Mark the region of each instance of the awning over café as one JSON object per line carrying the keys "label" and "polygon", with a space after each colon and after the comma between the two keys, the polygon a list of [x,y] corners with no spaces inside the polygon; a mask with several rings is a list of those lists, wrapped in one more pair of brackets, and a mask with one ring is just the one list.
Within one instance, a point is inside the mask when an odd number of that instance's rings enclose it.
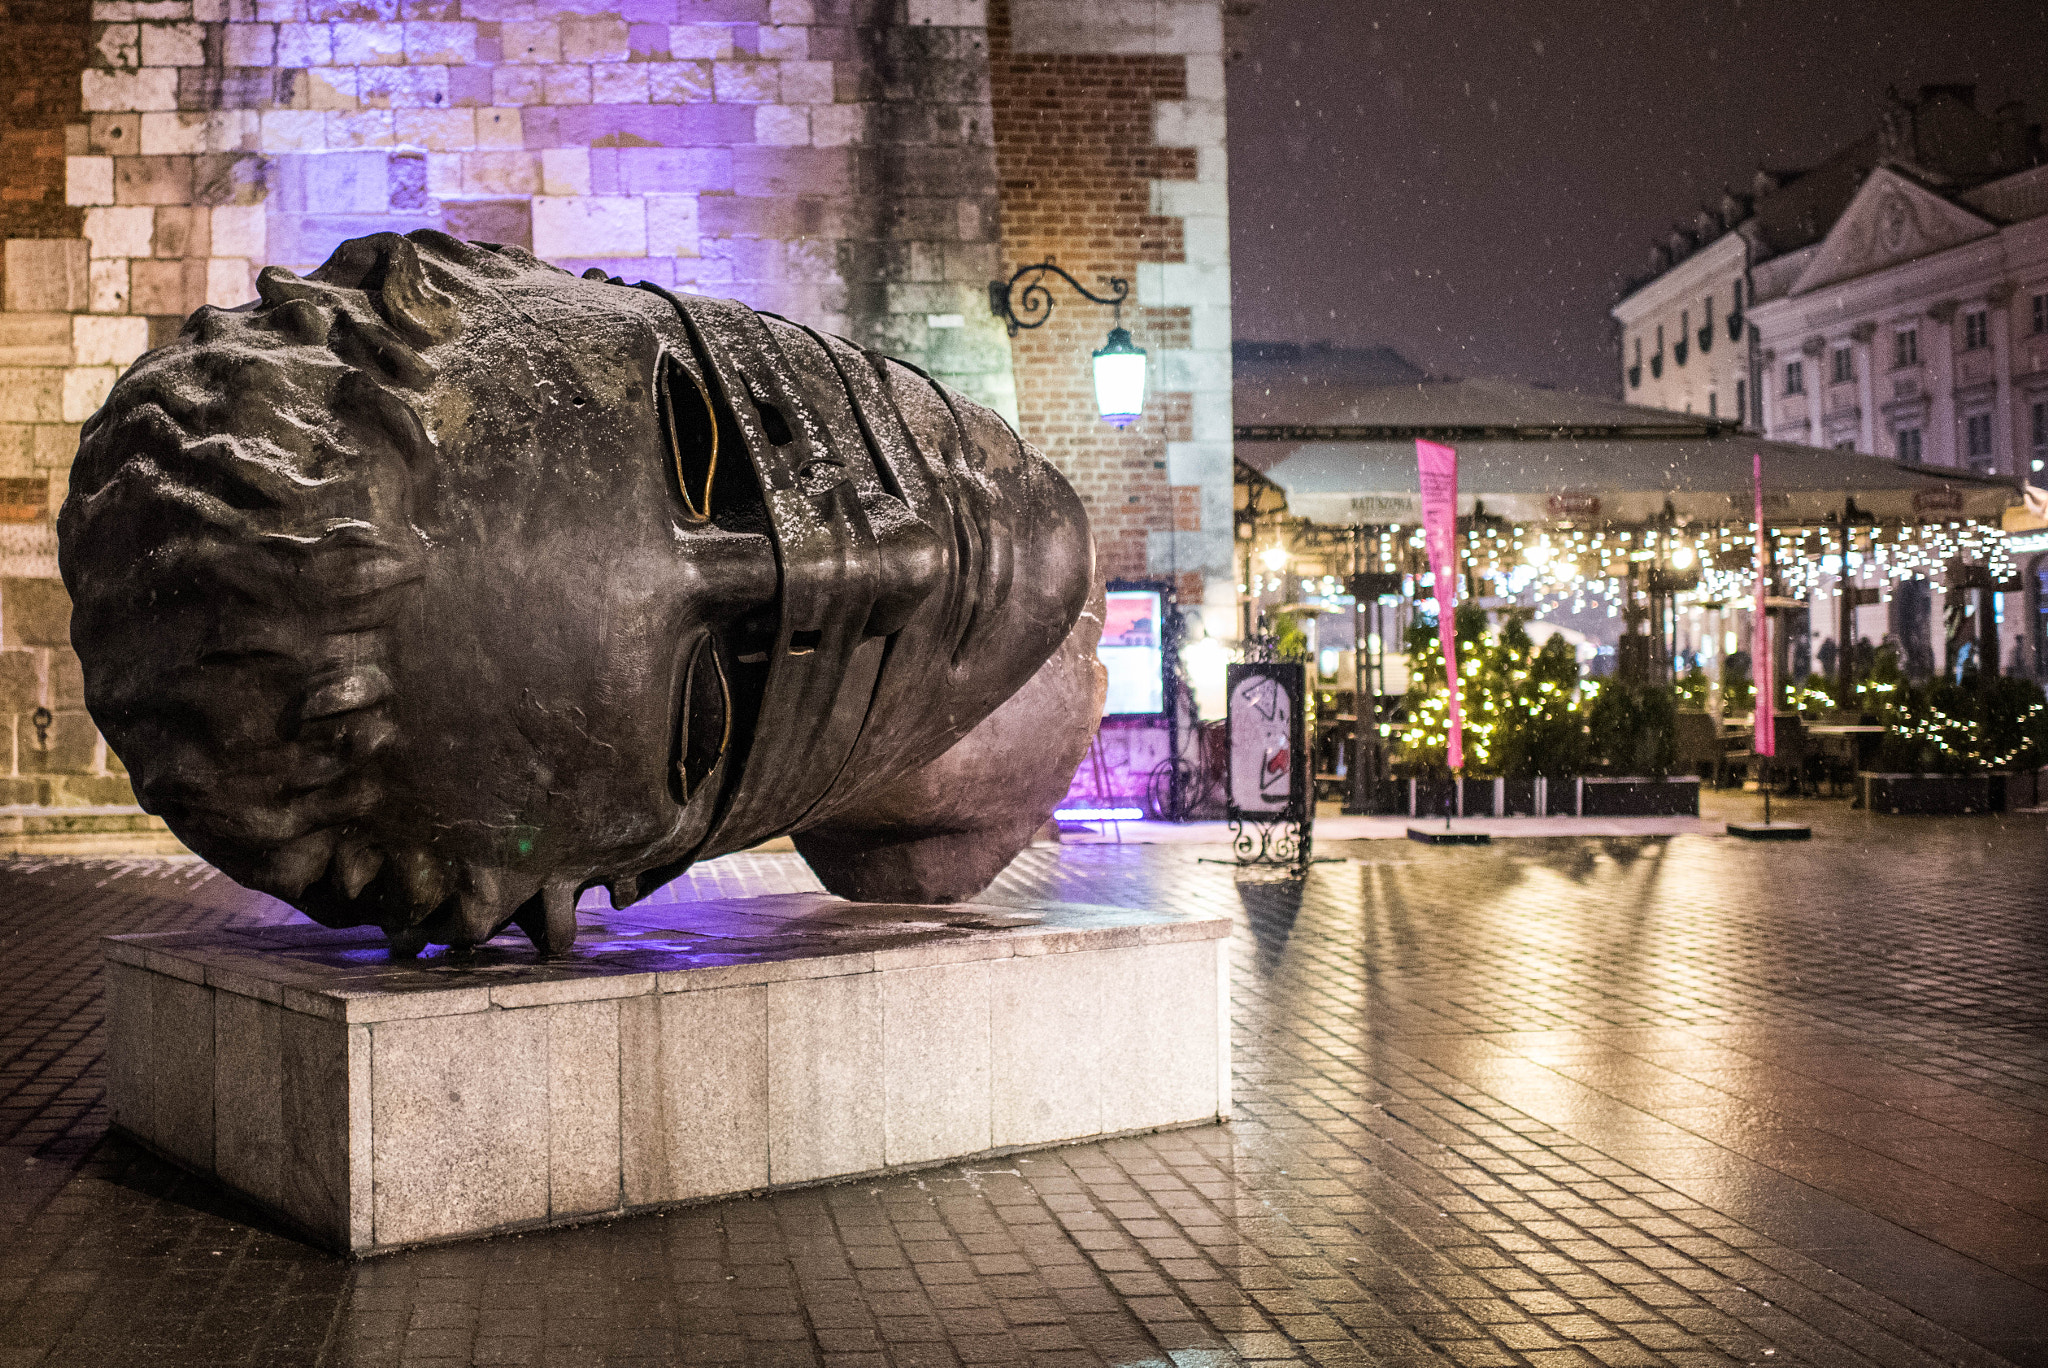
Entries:
{"label": "awning over caf\u00e9", "polygon": [[1654,520],[1669,505],[1680,518],[1718,522],[1750,519],[1752,453],[1764,458],[1767,521],[1809,524],[1840,513],[1852,497],[1860,513],[1884,519],[1996,518],[2019,498],[2014,482],[1901,464],[1887,458],[1760,439],[1728,420],[1653,410],[1513,382],[1424,378],[1397,383],[1288,385],[1241,371],[1236,384],[1236,459],[1285,490],[1290,513],[1330,525],[1416,523],[1420,518],[1415,438],[1449,443],[1459,450],[1460,514],[1483,511],[1515,521],[1628,525]]}

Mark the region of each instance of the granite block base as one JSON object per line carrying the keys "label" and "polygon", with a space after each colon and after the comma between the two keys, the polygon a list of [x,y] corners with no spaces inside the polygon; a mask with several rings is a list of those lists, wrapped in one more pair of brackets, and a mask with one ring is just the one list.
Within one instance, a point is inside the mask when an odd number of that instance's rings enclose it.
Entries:
{"label": "granite block base", "polygon": [[498,939],[469,956],[392,960],[377,933],[298,926],[107,938],[108,1089],[114,1124],[157,1151],[234,1189],[316,1243],[355,1256],[1110,1135],[1216,1120],[1229,1113],[1228,921],[1075,904],[907,906],[850,903],[822,894],[795,894],[587,912],[573,955],[540,962],[519,937]]}
{"label": "granite block base", "polygon": [[1809,825],[1778,822],[1728,822],[1726,828],[1729,835],[1753,841],[1794,841],[1811,839],[1812,831]]}
{"label": "granite block base", "polygon": [[1491,843],[1491,835],[1481,831],[1431,827],[1408,827],[1407,832],[1408,839],[1424,844],[1437,845],[1486,845]]}

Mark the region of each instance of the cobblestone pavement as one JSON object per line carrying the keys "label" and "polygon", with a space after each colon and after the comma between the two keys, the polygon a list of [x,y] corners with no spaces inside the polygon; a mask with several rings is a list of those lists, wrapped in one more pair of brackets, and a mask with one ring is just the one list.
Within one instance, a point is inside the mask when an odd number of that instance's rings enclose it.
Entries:
{"label": "cobblestone pavement", "polygon": [[[1812,844],[1759,846],[1708,836],[1530,840],[1465,850],[1379,842],[1330,847],[1305,880],[1246,878],[1184,846],[1031,850],[999,883],[1000,895],[1203,906],[1236,917],[1234,1122],[350,1264],[295,1244],[213,1189],[102,1133],[97,935],[276,918],[278,908],[192,863],[0,861],[0,1368],[34,1364],[516,1364],[1139,1365],[1210,1368],[1243,1363],[1533,1365],[2048,1364],[2048,893],[2048,818],[1898,819],[1812,806]],[[725,893],[814,886],[794,856],[751,855],[697,870],[694,886]]]}

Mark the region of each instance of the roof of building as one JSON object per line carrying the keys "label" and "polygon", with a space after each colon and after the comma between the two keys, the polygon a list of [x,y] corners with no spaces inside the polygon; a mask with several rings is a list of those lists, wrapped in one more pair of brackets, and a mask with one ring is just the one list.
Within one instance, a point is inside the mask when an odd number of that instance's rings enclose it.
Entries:
{"label": "roof of building", "polygon": [[1392,358],[1383,379],[1347,366],[1319,367],[1312,352],[1293,368],[1277,365],[1238,366],[1234,379],[1234,414],[1239,442],[1251,444],[1245,460],[1260,469],[1260,447],[1279,442],[1429,438],[1435,440],[1552,440],[1575,436],[1589,438],[1702,436],[1737,427],[1734,421],[1620,403],[1550,386],[1492,379],[1426,375],[1388,349],[1379,349]]}
{"label": "roof of building", "polygon": [[1321,522],[1380,521],[1419,492],[1414,443],[1418,438],[1447,442],[1460,451],[1460,491],[1506,517],[1529,520],[1572,515],[1626,522],[1656,517],[1668,502],[1679,515],[1720,519],[1740,515],[1750,495],[1753,454],[1764,455],[1771,518],[1798,522],[1840,511],[1847,496],[1878,517],[1995,516],[2014,498],[2011,482],[1903,465],[1882,457],[1763,440],[1727,420],[1623,404],[1547,387],[1498,380],[1437,377],[1392,384],[1269,384],[1266,376],[1239,374],[1235,385],[1237,460],[1287,492],[1290,509]]}
{"label": "roof of building", "polygon": [[1313,390],[1333,385],[1382,385],[1423,379],[1426,373],[1390,346],[1351,347],[1329,342],[1302,343],[1247,340],[1233,342],[1233,371],[1240,380],[1255,376],[1267,385],[1290,389]]}
{"label": "roof of building", "polygon": [[1732,231],[1750,241],[1752,264],[1814,246],[1826,237],[1874,168],[1885,164],[1944,196],[2000,221],[2011,222],[2048,212],[2048,179],[2036,174],[2045,167],[2040,126],[2026,123],[2024,106],[2013,101],[1988,114],[1977,109],[1973,85],[1933,84],[1922,86],[1916,99],[1891,91],[1878,129],[1848,143],[1812,167],[1782,170],[1758,169],[1746,195],[1723,191],[1717,208],[1703,208],[1652,247],[1652,271],[1625,284],[1623,298],[1647,286],[1692,253]]}

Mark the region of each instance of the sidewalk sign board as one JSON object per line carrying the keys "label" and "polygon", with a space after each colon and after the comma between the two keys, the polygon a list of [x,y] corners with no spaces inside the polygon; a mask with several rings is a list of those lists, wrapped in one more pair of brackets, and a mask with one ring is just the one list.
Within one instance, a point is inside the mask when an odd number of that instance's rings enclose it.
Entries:
{"label": "sidewalk sign board", "polygon": [[1259,823],[1307,821],[1309,812],[1310,778],[1304,728],[1305,666],[1298,662],[1252,662],[1227,665],[1227,818],[1233,822],[1247,819]]}

